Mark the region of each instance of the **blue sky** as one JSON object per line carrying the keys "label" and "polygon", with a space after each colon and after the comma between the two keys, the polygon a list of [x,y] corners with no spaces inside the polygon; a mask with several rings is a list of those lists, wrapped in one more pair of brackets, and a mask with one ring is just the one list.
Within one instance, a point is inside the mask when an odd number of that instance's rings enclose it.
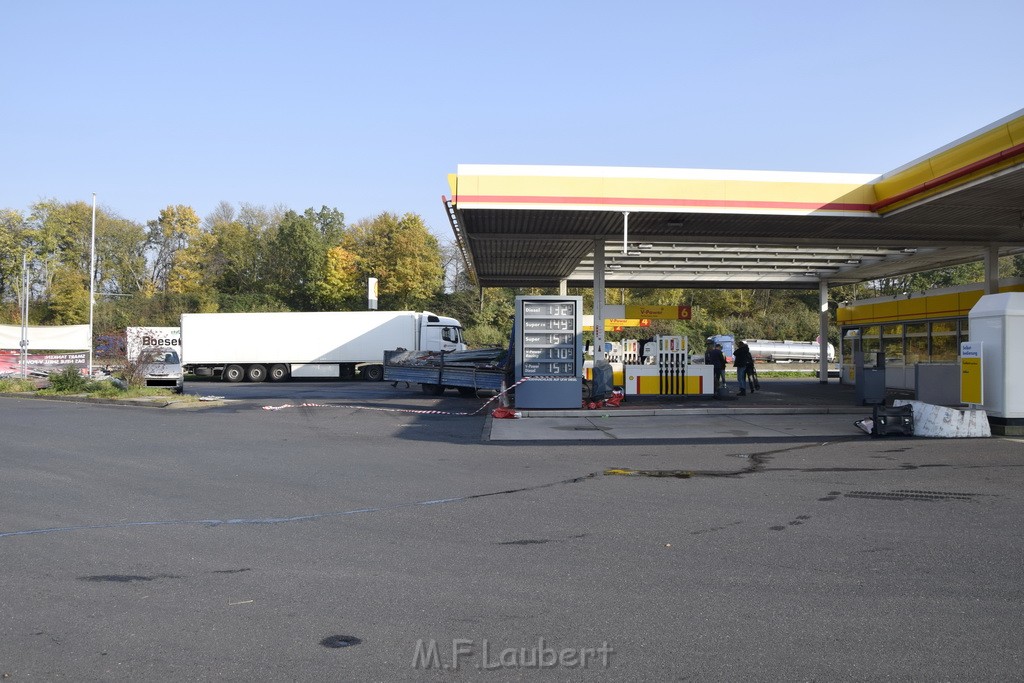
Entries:
{"label": "blue sky", "polygon": [[349,223],[387,211],[417,213],[444,240],[452,235],[439,197],[448,194],[447,177],[460,163],[592,165],[884,173],[1024,107],[1019,42],[1012,37],[1024,21],[1024,4],[1018,0],[817,2],[564,1],[330,2],[192,1],[10,1],[1,10],[0,78],[5,96],[0,115],[5,162],[0,173],[0,207],[24,211],[41,198],[91,201],[91,193],[110,212],[144,223],[169,204],[188,204],[204,217],[222,201],[302,209],[326,205],[343,211]]}

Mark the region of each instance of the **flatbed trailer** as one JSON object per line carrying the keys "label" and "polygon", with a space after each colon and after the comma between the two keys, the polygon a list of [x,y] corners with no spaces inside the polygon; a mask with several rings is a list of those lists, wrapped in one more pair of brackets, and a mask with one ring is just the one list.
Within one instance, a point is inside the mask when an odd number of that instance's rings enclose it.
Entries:
{"label": "flatbed trailer", "polygon": [[418,383],[425,394],[440,395],[449,388],[458,390],[461,395],[471,396],[482,390],[499,392],[508,386],[511,369],[508,362],[508,352],[503,349],[485,349],[473,351],[447,352],[410,351],[399,350],[385,352],[384,367],[384,381]]}

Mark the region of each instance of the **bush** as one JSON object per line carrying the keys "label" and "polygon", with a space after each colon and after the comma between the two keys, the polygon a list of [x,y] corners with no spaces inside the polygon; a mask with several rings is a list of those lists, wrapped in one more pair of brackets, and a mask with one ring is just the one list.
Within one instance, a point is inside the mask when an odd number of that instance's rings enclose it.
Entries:
{"label": "bush", "polygon": [[495,327],[485,324],[478,324],[465,328],[464,335],[467,345],[472,348],[489,347],[504,347],[508,345],[508,335],[504,334]]}
{"label": "bush", "polygon": [[158,355],[162,357],[163,353],[159,352],[154,348],[148,348],[141,351],[136,358],[124,357],[120,370],[116,375],[126,383],[128,389],[139,389],[146,386],[146,375]]}
{"label": "bush", "polygon": [[72,366],[67,366],[60,372],[50,376],[50,388],[59,393],[82,393],[88,390],[92,383],[89,379],[81,375],[79,368]]}

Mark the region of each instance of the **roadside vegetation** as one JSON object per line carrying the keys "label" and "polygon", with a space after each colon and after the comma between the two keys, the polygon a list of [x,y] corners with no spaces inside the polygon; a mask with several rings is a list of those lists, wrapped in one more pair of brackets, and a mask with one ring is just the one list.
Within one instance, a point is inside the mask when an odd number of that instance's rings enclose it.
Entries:
{"label": "roadside vegetation", "polygon": [[133,386],[120,377],[100,380],[90,379],[82,375],[77,368],[70,366],[63,371],[53,374],[47,380],[32,380],[17,378],[0,378],[0,393],[32,393],[39,396],[82,396],[107,399],[163,398],[176,401],[194,401],[195,397],[177,394],[172,388]]}
{"label": "roadside vegetation", "polygon": [[29,380],[18,378],[0,378],[0,393],[23,393],[34,392],[37,388],[35,383]]}

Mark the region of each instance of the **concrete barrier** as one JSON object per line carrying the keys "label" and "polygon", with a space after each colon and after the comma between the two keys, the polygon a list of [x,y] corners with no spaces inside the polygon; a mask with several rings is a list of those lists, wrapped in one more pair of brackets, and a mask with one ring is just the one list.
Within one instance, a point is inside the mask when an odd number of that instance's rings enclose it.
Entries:
{"label": "concrete barrier", "polygon": [[964,410],[909,400],[898,399],[892,402],[894,406],[909,405],[913,406],[915,424],[914,435],[919,436],[946,438],[967,438],[988,437],[992,435],[986,412],[980,409],[968,409]]}

